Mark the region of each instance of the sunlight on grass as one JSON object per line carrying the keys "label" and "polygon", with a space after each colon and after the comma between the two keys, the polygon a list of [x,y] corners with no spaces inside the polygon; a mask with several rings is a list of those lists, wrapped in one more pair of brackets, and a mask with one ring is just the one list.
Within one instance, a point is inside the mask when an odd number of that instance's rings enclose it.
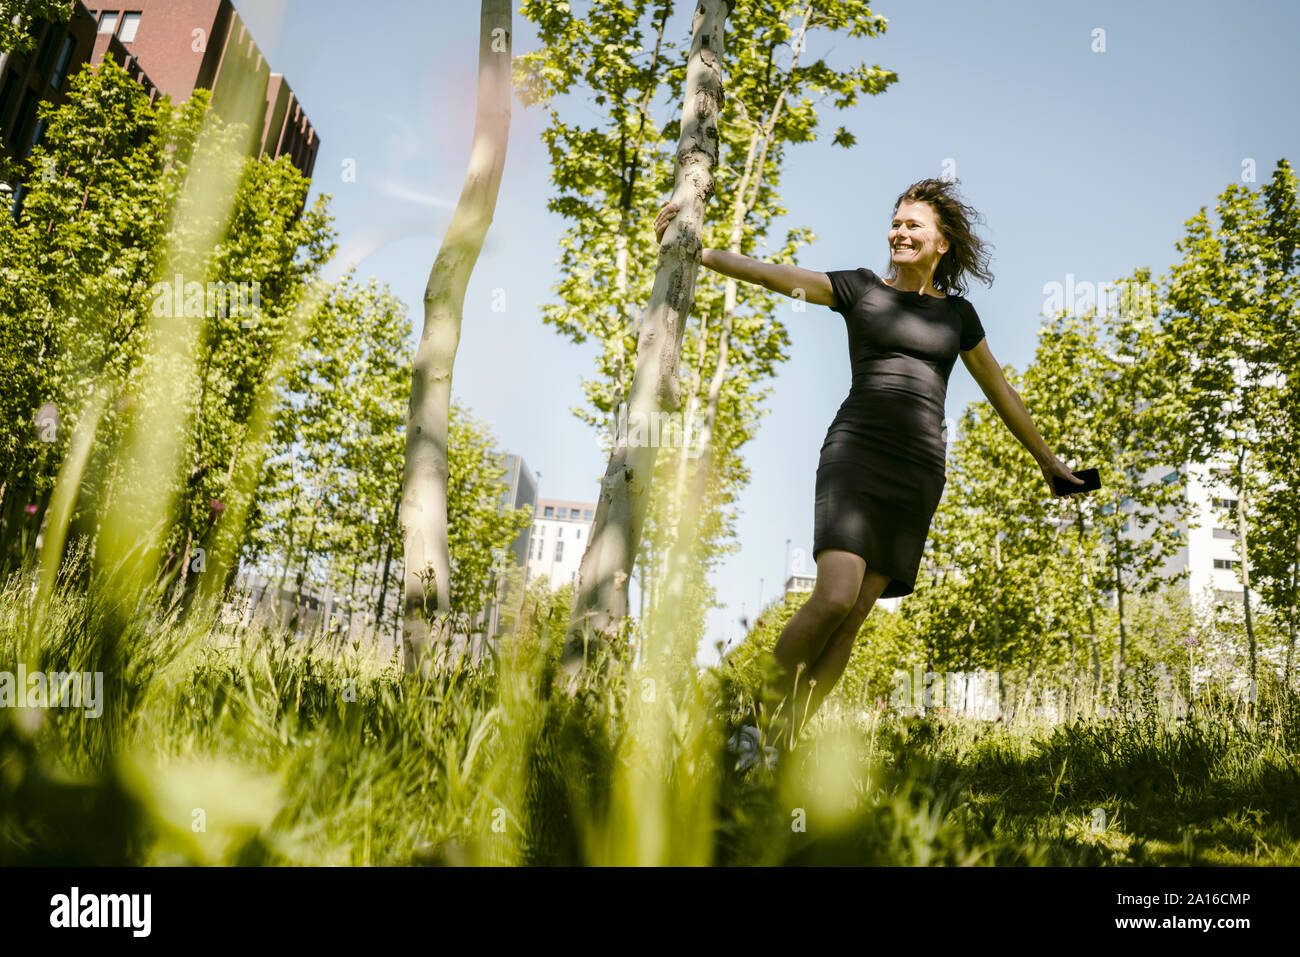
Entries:
{"label": "sunlight on grass", "polygon": [[[65,575],[51,596],[35,661],[48,670],[105,670],[106,708],[98,720],[64,709],[0,709],[0,863],[373,865],[400,864],[862,864],[963,866],[1005,864],[1295,864],[1297,857],[1296,696],[1263,700],[1259,722],[1244,721],[1232,701],[1210,701],[1184,721],[1153,714],[1006,728],[940,714],[921,717],[858,711],[833,697],[776,767],[737,771],[722,741],[745,720],[755,691],[724,666],[699,674],[623,660],[613,653],[569,693],[556,666],[565,615],[526,614],[516,639],[480,667],[463,661],[422,681],[356,643],[332,655],[310,637],[294,641],[264,620],[233,630],[211,615],[179,619],[142,600],[128,607],[70,589]],[[29,623],[37,571],[12,578],[0,596],[0,660],[13,662]],[[105,640],[108,622],[124,624],[116,640]]]}

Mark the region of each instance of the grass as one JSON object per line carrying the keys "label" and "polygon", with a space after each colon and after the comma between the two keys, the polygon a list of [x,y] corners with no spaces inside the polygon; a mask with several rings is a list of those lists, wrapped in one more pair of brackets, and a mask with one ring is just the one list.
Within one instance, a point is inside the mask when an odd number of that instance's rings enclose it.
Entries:
{"label": "grass", "polygon": [[66,709],[0,709],[0,864],[458,865],[469,864],[1294,865],[1300,862],[1300,771],[1297,767],[1300,698],[1268,688],[1253,719],[1230,699],[1208,697],[1183,719],[1141,703],[1119,716],[1007,727],[933,712],[923,718],[856,709],[833,697],[776,769],[737,772],[721,745],[744,722],[755,689],[727,667],[700,674],[611,657],[570,690],[557,677],[553,655],[564,618],[561,608],[531,608],[510,654],[479,669],[464,664],[420,683],[355,644],[334,656],[261,625],[235,636],[202,609],[182,621],[144,601],[114,604],[63,584],[54,591],[35,650],[22,651],[33,599],[29,579],[14,577],[0,593],[0,671],[26,654],[30,670],[103,670],[107,701],[98,720]]}

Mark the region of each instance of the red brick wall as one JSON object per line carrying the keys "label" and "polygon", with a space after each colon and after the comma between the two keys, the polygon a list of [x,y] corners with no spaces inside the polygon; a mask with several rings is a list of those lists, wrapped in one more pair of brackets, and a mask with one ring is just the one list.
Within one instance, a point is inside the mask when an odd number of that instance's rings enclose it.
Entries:
{"label": "red brick wall", "polygon": [[[269,74],[264,111],[253,120],[255,128],[260,127],[261,152],[274,157],[287,153],[300,170],[310,177],[319,145],[314,130],[289,86],[280,75],[269,73],[269,66],[229,0],[99,0],[94,7],[84,3],[97,18],[101,11],[138,12],[142,14],[136,38],[124,48],[138,59],[138,63],[161,94],[170,96],[175,104],[185,101],[197,87],[212,88],[214,108],[224,100],[235,108],[241,98],[239,91],[251,75],[259,79]],[[108,37],[100,37],[91,63],[100,63]]]}
{"label": "red brick wall", "polygon": [[229,22],[230,0],[102,0],[94,5],[85,4],[97,18],[102,11],[140,12],[142,16],[136,38],[125,47],[136,57],[162,95],[169,95],[177,104],[188,98],[197,86],[203,85],[205,66],[210,77],[225,40],[224,32]]}

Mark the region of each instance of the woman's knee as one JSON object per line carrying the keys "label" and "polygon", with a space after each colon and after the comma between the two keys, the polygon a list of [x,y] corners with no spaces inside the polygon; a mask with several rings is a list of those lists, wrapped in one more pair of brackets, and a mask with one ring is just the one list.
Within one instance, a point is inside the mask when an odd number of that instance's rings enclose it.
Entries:
{"label": "woman's knee", "polygon": [[861,557],[847,551],[827,550],[818,557],[818,577],[808,603],[823,619],[833,619],[837,623],[848,615],[857,604],[863,579],[865,563]]}
{"label": "woman's knee", "polygon": [[839,618],[839,626],[836,634],[846,638],[851,643],[880,595],[891,580],[890,576],[875,572],[868,568],[865,572],[857,592],[849,602],[847,608],[841,612],[842,601],[835,602],[833,614]]}
{"label": "woman's knee", "polygon": [[837,624],[841,622],[852,613],[856,605],[857,595],[846,588],[828,587],[819,593],[815,591],[808,601],[820,618],[829,623]]}

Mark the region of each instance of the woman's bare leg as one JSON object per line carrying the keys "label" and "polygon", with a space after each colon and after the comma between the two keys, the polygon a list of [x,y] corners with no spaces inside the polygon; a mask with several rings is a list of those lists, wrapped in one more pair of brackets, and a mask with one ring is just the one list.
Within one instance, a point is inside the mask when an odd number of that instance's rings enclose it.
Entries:
{"label": "woman's bare leg", "polygon": [[802,722],[817,712],[821,703],[838,682],[848,663],[857,634],[876,601],[892,578],[868,568],[865,572],[858,599],[852,611],[830,637],[819,658],[815,660],[807,672],[809,701],[799,705]]}
{"label": "woman's bare leg", "polygon": [[856,608],[862,588],[866,564],[861,557],[848,551],[829,549],[821,552],[817,558],[818,571],[813,593],[786,624],[772,651],[782,673],[772,689],[774,701],[783,702],[776,730],[788,729],[790,712],[796,705],[795,693],[796,678],[818,660],[831,637]]}

